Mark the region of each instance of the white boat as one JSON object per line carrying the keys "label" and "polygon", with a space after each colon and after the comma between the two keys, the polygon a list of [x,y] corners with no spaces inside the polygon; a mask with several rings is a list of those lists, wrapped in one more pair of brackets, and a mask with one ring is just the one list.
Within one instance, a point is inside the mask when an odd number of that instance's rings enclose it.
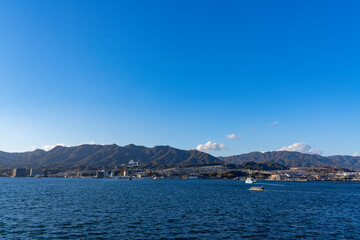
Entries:
{"label": "white boat", "polygon": [[246,178],[245,183],[249,184],[256,183],[256,180],[250,177],[248,178]]}
{"label": "white boat", "polygon": [[198,179],[198,176],[188,176],[188,179]]}

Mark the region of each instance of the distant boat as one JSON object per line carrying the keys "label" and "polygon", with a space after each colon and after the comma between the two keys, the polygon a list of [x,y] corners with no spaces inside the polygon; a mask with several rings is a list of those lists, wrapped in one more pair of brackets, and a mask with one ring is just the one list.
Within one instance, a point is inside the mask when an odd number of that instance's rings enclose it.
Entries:
{"label": "distant boat", "polygon": [[42,178],[42,175],[35,175],[34,178],[37,179]]}
{"label": "distant boat", "polygon": [[131,176],[127,179],[129,180],[133,180]]}
{"label": "distant boat", "polygon": [[245,183],[249,184],[256,183],[256,180],[250,177],[248,178],[246,178]]}
{"label": "distant boat", "polygon": [[188,179],[198,179],[198,176],[188,176]]}
{"label": "distant boat", "polygon": [[264,187],[262,186],[258,187],[252,187],[248,190],[257,191],[264,191]]}

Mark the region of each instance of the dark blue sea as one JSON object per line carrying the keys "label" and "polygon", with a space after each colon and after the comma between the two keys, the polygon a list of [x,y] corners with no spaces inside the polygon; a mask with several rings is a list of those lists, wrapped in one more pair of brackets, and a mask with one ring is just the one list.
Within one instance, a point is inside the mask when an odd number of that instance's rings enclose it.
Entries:
{"label": "dark blue sea", "polygon": [[261,182],[267,191],[261,192],[248,191],[250,186],[242,181],[210,180],[189,180],[143,179],[130,181],[126,180],[100,179],[67,179],[45,178],[40,179],[24,178],[0,178],[0,239],[246,239],[360,239],[360,183],[320,182]]}

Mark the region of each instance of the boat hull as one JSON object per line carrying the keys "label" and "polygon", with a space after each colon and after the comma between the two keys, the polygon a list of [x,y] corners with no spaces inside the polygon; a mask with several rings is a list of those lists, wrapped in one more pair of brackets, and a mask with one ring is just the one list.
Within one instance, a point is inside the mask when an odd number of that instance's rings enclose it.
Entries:
{"label": "boat hull", "polygon": [[264,191],[264,187],[252,187],[248,190],[255,191]]}

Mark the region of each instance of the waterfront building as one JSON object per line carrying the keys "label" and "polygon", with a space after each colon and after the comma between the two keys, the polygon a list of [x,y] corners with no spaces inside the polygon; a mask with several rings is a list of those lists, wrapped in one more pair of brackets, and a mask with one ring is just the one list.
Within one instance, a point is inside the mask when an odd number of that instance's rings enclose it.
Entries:
{"label": "waterfront building", "polygon": [[13,173],[12,177],[26,177],[26,169],[24,168],[15,168],[14,170],[13,168]]}
{"label": "waterfront building", "polygon": [[43,174],[41,169],[30,169],[30,177],[36,177],[34,176],[38,175],[42,176]]}
{"label": "waterfront building", "polygon": [[138,166],[138,162],[133,161],[135,160],[130,160],[129,163],[129,165],[134,165]]}
{"label": "waterfront building", "polygon": [[277,180],[277,181],[281,180],[281,178],[279,174],[272,174],[271,176],[270,174],[269,180]]}
{"label": "waterfront building", "polygon": [[105,172],[103,171],[98,171],[96,174],[96,178],[104,178],[105,176]]}
{"label": "waterfront building", "polygon": [[128,171],[126,169],[123,174],[124,177],[128,177],[129,175]]}

